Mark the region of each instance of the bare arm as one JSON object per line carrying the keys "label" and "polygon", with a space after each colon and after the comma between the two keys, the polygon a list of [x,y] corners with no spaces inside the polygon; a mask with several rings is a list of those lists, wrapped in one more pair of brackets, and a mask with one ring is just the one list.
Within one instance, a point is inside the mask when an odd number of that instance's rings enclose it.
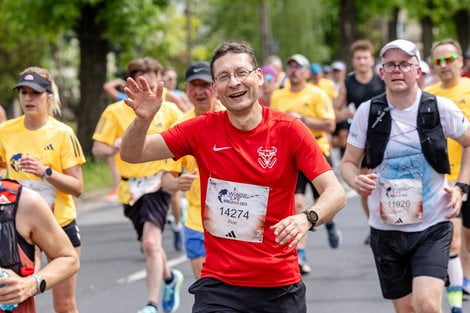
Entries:
{"label": "bare arm", "polygon": [[467,185],[470,181],[470,128],[467,128],[467,129],[463,136],[460,137],[455,139],[458,142],[462,145],[463,149],[462,153],[460,171],[458,176],[457,181],[467,183]]}
{"label": "bare arm", "polygon": [[[72,167],[64,170],[63,169],[63,173],[53,170],[51,176],[45,179],[57,189],[65,193],[73,195],[77,197],[80,196],[83,191],[83,178],[82,174],[81,165],[76,165]],[[39,177],[43,177],[45,173],[47,167],[38,160],[30,156],[26,156],[21,158],[19,165],[22,171],[33,174]]]}
{"label": "bare arm", "polygon": [[364,150],[353,146],[349,144],[347,144],[346,150],[341,162],[340,167],[340,171],[342,176],[348,185],[359,193],[359,194],[367,196],[371,194],[376,187],[376,183],[377,175],[372,173],[370,174],[360,174],[361,162],[364,154]]}
{"label": "bare arm", "polygon": [[192,186],[193,181],[197,178],[197,170],[190,173],[185,173],[179,176],[174,172],[167,172],[163,174],[162,179],[162,187],[169,192],[184,191],[184,192],[189,191]]}
{"label": "bare arm", "polygon": [[112,146],[105,143],[104,142],[96,141],[93,142],[92,150],[92,154],[95,156],[100,157],[108,157],[113,156],[119,151],[120,141],[120,139],[118,145],[116,143],[119,140],[116,140],[115,145]]}
{"label": "bare arm", "polygon": [[120,79],[116,79],[105,83],[103,86],[103,90],[110,96],[114,99],[116,100],[119,96],[119,92],[118,87],[123,88],[126,86],[126,82],[124,80]]}
{"label": "bare arm", "polygon": [[[344,207],[346,199],[344,190],[335,175],[333,171],[329,170],[316,177],[312,182],[320,194],[320,196],[309,210],[313,210],[318,214],[319,219],[316,225],[320,225],[330,221],[339,210]],[[276,241],[282,245],[288,243],[290,248],[297,245],[303,236],[305,236],[311,226],[311,225],[304,213],[300,213],[286,218],[271,227],[276,236]]]}
{"label": "bare arm", "polygon": [[336,129],[336,124],[335,120],[322,119],[318,119],[309,117],[303,117],[302,120],[306,126],[310,128],[311,129],[319,130],[328,132],[332,132]]}
{"label": "bare arm", "polygon": [[[24,188],[20,198],[16,224],[19,232],[29,243],[35,244],[43,250],[51,261],[37,273],[46,281],[48,289],[52,288],[77,272],[79,268],[79,259],[68,238],[55,219],[50,209],[38,193],[28,189]],[[7,271],[11,277],[0,279],[0,284],[7,284],[6,288],[0,288],[0,302],[9,304],[20,303],[38,293],[36,281],[33,276],[21,277],[9,270]]]}
{"label": "bare arm", "polygon": [[120,152],[122,160],[131,163],[137,163],[168,158],[173,157],[173,155],[164,141],[162,136],[158,134],[147,136],[148,129],[155,115],[161,107],[162,99],[163,83],[159,82],[155,90],[151,90],[145,78],[138,77],[139,86],[132,78],[128,78],[128,86],[124,89],[129,98],[124,100],[126,104],[132,108],[136,114],[136,118],[126,131],[122,139]]}

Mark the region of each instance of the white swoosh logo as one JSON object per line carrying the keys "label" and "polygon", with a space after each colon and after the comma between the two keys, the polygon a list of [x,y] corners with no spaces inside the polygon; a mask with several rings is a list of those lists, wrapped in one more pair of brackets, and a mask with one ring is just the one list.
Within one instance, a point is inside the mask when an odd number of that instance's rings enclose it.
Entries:
{"label": "white swoosh logo", "polygon": [[216,144],[214,144],[213,149],[213,151],[217,152],[218,151],[227,150],[225,149],[230,149],[233,147],[217,147]]}
{"label": "white swoosh logo", "polygon": [[193,72],[197,73],[203,70],[205,68],[198,68],[200,69],[197,68],[192,70],[194,71]]}

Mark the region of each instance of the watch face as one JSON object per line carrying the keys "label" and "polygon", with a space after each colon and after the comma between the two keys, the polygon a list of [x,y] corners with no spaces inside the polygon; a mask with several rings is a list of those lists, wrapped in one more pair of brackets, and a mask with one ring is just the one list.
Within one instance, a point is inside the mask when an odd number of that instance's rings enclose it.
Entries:
{"label": "watch face", "polygon": [[318,220],[318,215],[315,211],[311,210],[309,210],[308,213],[309,219],[311,223],[312,223],[314,227],[317,222]]}
{"label": "watch face", "polygon": [[46,289],[46,281],[43,279],[40,284],[39,288],[41,293],[43,293]]}
{"label": "watch face", "polygon": [[47,177],[48,177],[52,175],[52,170],[49,166],[47,169],[46,167],[45,174]]}

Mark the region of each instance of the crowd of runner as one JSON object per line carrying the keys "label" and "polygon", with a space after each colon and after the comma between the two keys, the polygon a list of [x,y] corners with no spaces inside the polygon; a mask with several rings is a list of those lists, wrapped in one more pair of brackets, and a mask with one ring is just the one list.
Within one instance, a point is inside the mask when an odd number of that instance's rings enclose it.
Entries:
{"label": "crowd of runner", "polygon": [[[351,188],[359,194],[371,230],[363,243],[371,246],[384,298],[392,300],[397,312],[441,312],[442,292],[446,291],[452,313],[462,312],[462,296],[470,291],[470,202],[467,198],[470,180],[470,57],[454,39],[436,42],[425,61],[414,43],[400,39],[385,44],[375,60],[375,49],[368,40],[358,40],[350,46],[351,70],[341,59],[321,66],[298,53],[283,60],[273,54],[259,65],[249,44],[229,40],[218,46],[210,60],[192,63],[184,73],[184,90],[179,90],[176,70],[148,57],[135,59],[128,63],[126,79],[108,81],[102,88],[114,101],[102,113],[93,136],[93,155],[107,159],[115,185],[105,199],[123,204],[125,215],[133,225],[145,259],[147,300],[137,313],[176,312],[179,307],[183,273],[169,267],[162,243],[164,227],[169,225],[173,234],[173,249],[184,252],[190,261],[194,276],[189,292],[194,295],[193,312],[306,312],[305,288],[301,276],[311,272],[307,254],[308,233],[324,223],[328,242],[333,250],[341,247],[342,233],[333,219],[345,204],[345,188]],[[32,296],[52,287],[55,312],[79,312],[75,294],[81,242],[74,199],[83,192],[82,164],[86,161],[73,129],[53,118],[60,113],[58,90],[48,70],[31,66],[21,72],[16,86],[24,115],[7,121],[4,109],[0,110],[0,175],[6,177],[0,183],[0,267],[9,277],[0,277],[0,305],[17,305],[12,312],[36,313]],[[39,197],[29,189],[36,190],[42,200],[35,202],[38,224],[25,220],[26,204]],[[306,202],[307,185],[312,189],[314,204]],[[49,263],[44,266],[40,262],[43,250]],[[0,306],[0,313],[8,312],[9,308]]]}

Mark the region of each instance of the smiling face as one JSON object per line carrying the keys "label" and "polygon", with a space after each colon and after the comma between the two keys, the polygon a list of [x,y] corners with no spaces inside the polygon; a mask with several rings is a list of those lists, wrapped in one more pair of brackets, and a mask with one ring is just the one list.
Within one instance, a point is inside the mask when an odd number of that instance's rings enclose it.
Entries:
{"label": "smiling face", "polygon": [[[384,70],[384,66],[380,68],[380,76],[384,81],[388,91],[396,93],[409,93],[413,88],[417,88],[417,81],[421,74],[421,70],[415,57],[410,55],[399,49],[390,49],[382,56],[382,64],[391,64],[395,65],[393,69],[390,73]],[[410,64],[409,71],[405,72],[400,67],[401,64]]]}
{"label": "smiling face", "polygon": [[[261,69],[252,63],[249,55],[245,53],[238,53],[228,52],[214,61],[213,66],[213,73],[215,78],[219,77],[226,74],[230,75],[228,81],[223,82],[216,79],[214,84],[216,96],[222,103],[228,111],[235,113],[242,113],[250,110],[257,101],[260,92],[259,88],[263,83],[263,77]],[[235,78],[233,74],[243,71],[251,71],[244,79],[239,78]]]}
{"label": "smiling face", "polygon": [[37,118],[43,117],[48,115],[48,100],[49,94],[46,92],[39,93],[29,87],[24,86],[19,88],[19,100],[22,108],[25,115],[30,117]]}

